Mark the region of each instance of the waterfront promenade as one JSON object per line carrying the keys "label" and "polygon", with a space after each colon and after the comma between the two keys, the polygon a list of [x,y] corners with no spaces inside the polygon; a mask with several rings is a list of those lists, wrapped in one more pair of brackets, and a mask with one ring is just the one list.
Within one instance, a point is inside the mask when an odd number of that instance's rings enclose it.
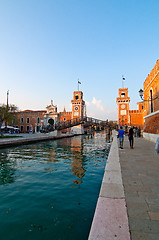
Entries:
{"label": "waterfront promenade", "polygon": [[128,139],[129,138],[125,137],[124,145],[124,149],[119,149],[119,154],[121,169],[123,183],[128,214],[129,227],[132,240],[159,240],[159,156],[155,151],[155,145],[156,144],[142,138],[135,138],[134,149],[130,149]]}
{"label": "waterfront promenade", "polygon": [[[124,141],[124,149],[119,149],[117,141],[116,134],[114,133],[114,137],[110,152],[106,166],[102,184],[90,233],[89,240],[130,240],[159,240],[159,156],[155,151],[155,144],[142,138],[135,138],[134,149],[130,149],[127,135]],[[128,220],[128,226],[126,225]]]}
{"label": "waterfront promenade", "polygon": [[[10,147],[15,146],[26,144],[31,144],[37,142],[50,140],[54,140],[67,137],[72,137],[78,135],[76,134],[54,134],[54,132],[52,133],[43,133],[29,134],[23,133],[25,134],[16,134],[11,135],[9,134],[5,134],[5,136],[11,136],[11,138],[0,138],[0,148]],[[15,138],[14,136],[15,135]]]}

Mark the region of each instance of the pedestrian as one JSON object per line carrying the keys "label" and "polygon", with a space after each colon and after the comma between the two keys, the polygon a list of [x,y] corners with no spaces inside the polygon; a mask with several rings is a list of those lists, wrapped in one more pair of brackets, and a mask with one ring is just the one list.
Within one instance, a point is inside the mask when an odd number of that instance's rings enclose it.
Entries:
{"label": "pedestrian", "polygon": [[159,136],[156,141],[155,149],[158,154],[159,152]]}
{"label": "pedestrian", "polygon": [[141,130],[139,126],[138,131],[138,137],[141,137]]}
{"label": "pedestrian", "polygon": [[119,132],[118,130],[119,144],[119,146],[122,150],[123,148],[124,134],[125,132],[122,128],[122,127],[121,125]]}
{"label": "pedestrian", "polygon": [[128,136],[130,145],[130,148],[133,149],[133,143],[134,141],[133,136],[134,132],[132,126],[129,130]]}

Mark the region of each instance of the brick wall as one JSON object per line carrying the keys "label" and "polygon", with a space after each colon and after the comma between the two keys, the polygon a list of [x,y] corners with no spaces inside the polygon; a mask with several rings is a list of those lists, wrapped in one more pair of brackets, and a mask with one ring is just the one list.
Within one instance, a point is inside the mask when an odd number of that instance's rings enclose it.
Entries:
{"label": "brick wall", "polygon": [[139,128],[143,129],[144,122],[143,115],[143,110],[131,110],[129,111],[130,121],[130,125],[132,126],[141,127]]}
{"label": "brick wall", "polygon": [[155,134],[159,134],[159,113],[156,114],[149,117],[145,118],[144,128],[144,132]]}
{"label": "brick wall", "polygon": [[28,133],[32,130],[33,132],[40,131],[40,126],[41,128],[44,124],[44,114],[46,113],[45,109],[44,111],[40,111],[24,110],[26,111],[18,112],[16,113],[15,117],[15,121],[12,125],[19,128],[20,132]]}
{"label": "brick wall", "polygon": [[144,103],[144,107],[146,115],[150,114],[151,112],[151,102],[150,91],[152,91],[152,99],[156,99],[152,101],[153,108],[153,112],[159,110],[159,98],[155,98],[158,96],[159,96],[159,59],[158,59],[155,66],[154,67],[151,71],[149,75],[147,77],[144,83],[144,98],[145,102]]}

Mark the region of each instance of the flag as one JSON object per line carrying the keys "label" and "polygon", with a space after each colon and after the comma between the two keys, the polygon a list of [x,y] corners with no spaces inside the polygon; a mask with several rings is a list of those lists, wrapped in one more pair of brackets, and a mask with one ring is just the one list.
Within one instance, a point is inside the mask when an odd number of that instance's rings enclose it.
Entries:
{"label": "flag", "polygon": [[79,82],[78,80],[78,84],[81,84],[80,80]]}
{"label": "flag", "polygon": [[125,80],[125,78],[126,77],[122,76],[122,80]]}

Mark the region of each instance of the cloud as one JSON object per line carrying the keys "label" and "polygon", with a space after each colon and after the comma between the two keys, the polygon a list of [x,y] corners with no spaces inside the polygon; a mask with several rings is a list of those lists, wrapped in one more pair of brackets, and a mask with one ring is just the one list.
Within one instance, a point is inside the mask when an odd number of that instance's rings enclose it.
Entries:
{"label": "cloud", "polygon": [[110,106],[103,105],[102,100],[97,100],[94,96],[92,100],[93,101],[87,102],[89,101],[85,101],[86,105],[87,116],[103,120],[109,119],[110,120],[116,120],[117,114],[115,106],[114,108],[113,106],[110,110]]}
{"label": "cloud", "polygon": [[92,100],[92,104],[94,104],[99,110],[104,111],[104,106],[103,108],[102,101],[101,100],[97,100],[94,96],[93,98]]}
{"label": "cloud", "polygon": [[87,107],[89,107],[91,103],[87,101],[85,101]]}

